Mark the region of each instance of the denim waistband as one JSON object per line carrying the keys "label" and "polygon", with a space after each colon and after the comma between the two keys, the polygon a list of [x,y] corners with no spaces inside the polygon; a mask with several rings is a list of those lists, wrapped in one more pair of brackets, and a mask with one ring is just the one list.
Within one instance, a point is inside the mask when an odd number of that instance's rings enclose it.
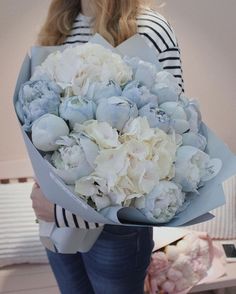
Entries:
{"label": "denim waistband", "polygon": [[146,231],[146,230],[152,232],[153,228],[150,226],[141,226],[117,225],[105,225],[104,227],[104,231],[110,232],[118,234],[122,234],[127,233],[137,232]]}

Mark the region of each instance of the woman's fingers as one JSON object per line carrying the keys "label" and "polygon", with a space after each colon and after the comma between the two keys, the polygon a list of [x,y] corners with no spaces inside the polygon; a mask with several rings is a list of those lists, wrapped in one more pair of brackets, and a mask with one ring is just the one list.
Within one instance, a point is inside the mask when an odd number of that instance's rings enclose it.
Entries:
{"label": "woman's fingers", "polygon": [[37,218],[48,222],[54,222],[54,205],[46,199],[41,190],[38,186],[34,185],[32,189],[31,196],[30,196],[32,200],[32,207],[34,210],[35,214]]}

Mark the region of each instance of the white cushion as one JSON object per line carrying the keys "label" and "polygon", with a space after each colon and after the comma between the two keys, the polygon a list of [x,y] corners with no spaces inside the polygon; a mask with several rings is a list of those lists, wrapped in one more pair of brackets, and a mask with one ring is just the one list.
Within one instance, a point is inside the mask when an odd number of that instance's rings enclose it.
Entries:
{"label": "white cushion", "polygon": [[43,263],[47,262],[47,259],[45,251],[39,239],[38,228],[38,224],[35,223],[35,216],[31,205],[30,194],[33,183],[18,183],[16,184],[4,184],[0,185],[0,267],[21,263]]}

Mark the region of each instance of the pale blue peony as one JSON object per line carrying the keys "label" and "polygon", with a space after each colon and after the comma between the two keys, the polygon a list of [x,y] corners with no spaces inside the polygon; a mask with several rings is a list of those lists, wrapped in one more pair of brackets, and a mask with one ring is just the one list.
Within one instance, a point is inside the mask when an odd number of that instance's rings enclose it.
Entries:
{"label": "pale blue peony", "polygon": [[182,192],[180,187],[173,182],[169,181],[163,180],[156,185],[151,192],[146,195],[136,199],[134,206],[140,210],[150,221],[161,223],[166,223],[170,221],[176,214],[184,203],[185,199],[185,193]]}
{"label": "pale blue peony", "polygon": [[134,76],[134,79],[139,81],[142,85],[144,85],[149,88],[152,88],[153,84],[154,86],[157,70],[157,68],[152,64],[147,62],[141,61],[140,61]]}
{"label": "pale blue peony", "polygon": [[124,56],[124,60],[126,64],[130,67],[131,67],[133,72],[137,72],[136,71],[138,67],[139,63],[142,60],[138,57],[132,57]]}
{"label": "pale blue peony", "polygon": [[169,116],[170,120],[171,120],[170,125],[175,131],[177,134],[181,134],[181,135],[190,130],[190,124],[187,117],[185,110],[181,104],[180,102],[175,102],[169,101],[171,102],[166,102],[160,105],[160,108],[165,111],[165,113]]}
{"label": "pale blue peony", "polygon": [[196,133],[190,131],[182,135],[182,145],[188,146],[192,146],[197,148],[203,151],[206,149],[207,144],[207,140],[203,135]]}
{"label": "pale blue peony", "polygon": [[126,123],[129,119],[134,118],[138,116],[138,110],[136,104],[124,97],[119,97],[113,96],[115,97],[109,97],[111,98],[101,100],[99,104],[98,105],[96,113],[96,119],[101,122],[106,122],[110,124],[111,126],[119,131],[121,131]]}
{"label": "pale blue peony", "polygon": [[167,71],[164,70],[159,72],[156,75],[156,79],[154,84],[152,87],[151,92],[156,95],[158,96],[158,101],[160,104],[169,101],[178,101],[182,90],[181,89],[176,79],[172,74]]}
{"label": "pale blue peony", "polygon": [[162,130],[167,133],[169,131],[170,127],[170,119],[166,112],[157,106],[150,103],[149,103],[143,107],[139,110],[139,115],[142,117],[146,117],[151,128],[158,128]]}
{"label": "pale blue peony", "polygon": [[175,173],[174,182],[181,185],[184,192],[196,192],[200,185],[202,180],[207,177],[209,172],[209,168],[211,165],[211,161],[209,155],[199,149],[192,146],[181,146],[177,151],[176,155],[175,168]]}
{"label": "pale blue peony", "polygon": [[32,141],[36,148],[42,151],[46,152],[53,151],[57,150],[59,146],[55,143],[61,136],[67,136],[69,133],[69,129],[65,121],[61,118],[52,114],[45,114],[33,122],[32,127]]}
{"label": "pale blue peony", "polygon": [[58,111],[60,100],[61,88],[57,84],[52,81],[44,80],[39,80],[37,81],[29,81],[25,83],[21,86],[16,104],[16,110],[18,115],[20,119],[23,124],[23,129],[26,131],[30,131],[33,122],[44,114],[49,113],[53,114],[58,115]]}
{"label": "pale blue peony", "polygon": [[113,96],[121,96],[122,92],[121,87],[115,82],[111,80],[107,83],[95,82],[90,84],[87,91],[86,96],[88,99],[92,100],[97,103],[102,99],[105,98],[109,98]]}
{"label": "pale blue peony", "polygon": [[64,119],[69,121],[70,126],[73,130],[75,123],[83,124],[82,123],[88,120],[94,119],[95,115],[96,108],[96,104],[92,101],[85,98],[83,98],[79,96],[72,96],[74,97],[69,97],[64,100],[61,104],[59,110],[60,117]]}
{"label": "pale blue peony", "polygon": [[198,104],[197,102],[193,100],[189,100],[186,98],[185,102],[181,102],[183,103],[183,107],[187,116],[188,122],[189,120],[190,129],[192,132],[197,133],[199,132],[202,120],[201,115]]}
{"label": "pale blue peony", "polygon": [[129,83],[128,83],[123,90],[122,95],[123,96],[134,102],[137,105],[138,109],[142,107],[148,103],[152,103],[157,105],[157,98],[155,95],[151,94],[147,87],[143,86],[137,81],[133,81]]}
{"label": "pale blue peony", "polygon": [[156,106],[150,103],[146,105],[139,110],[139,115],[143,117],[146,116],[151,127],[156,127],[161,129],[165,132],[167,133],[173,130],[178,134],[182,134],[186,132],[190,129],[189,122],[187,121],[187,117],[183,107],[176,102],[166,102],[158,106]]}
{"label": "pale blue peony", "polygon": [[155,82],[157,71],[158,73],[158,70],[156,66],[148,62],[144,61],[137,57],[134,57],[130,58],[126,56],[124,59],[125,62],[132,68],[134,76],[134,80],[140,81],[139,82],[143,85],[144,85],[148,88],[152,88]]}

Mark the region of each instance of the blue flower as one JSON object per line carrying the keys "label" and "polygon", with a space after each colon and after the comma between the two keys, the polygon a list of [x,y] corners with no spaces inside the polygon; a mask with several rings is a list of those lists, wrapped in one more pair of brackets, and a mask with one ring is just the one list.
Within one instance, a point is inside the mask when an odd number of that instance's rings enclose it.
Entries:
{"label": "blue flower", "polygon": [[39,80],[35,81],[29,81],[25,83],[21,86],[16,104],[16,110],[18,115],[20,119],[23,124],[24,131],[30,131],[33,122],[44,114],[49,113],[53,114],[58,115],[58,111],[60,102],[61,89],[55,82],[46,80]]}
{"label": "blue flower", "polygon": [[64,100],[61,104],[59,110],[60,115],[63,119],[68,120],[71,128],[73,128],[76,122],[77,123],[81,124],[84,122],[92,119],[95,117],[96,105],[93,101],[83,98],[79,96],[72,96],[74,97],[69,97]]}
{"label": "blue flower", "polygon": [[95,82],[90,84],[87,91],[86,96],[87,98],[92,100],[97,103],[98,103],[100,99],[107,98],[109,98],[113,96],[121,96],[122,92],[121,87],[115,82],[111,80],[107,83]]}
{"label": "blue flower", "polygon": [[122,97],[123,96],[134,102],[137,106],[138,109],[144,106],[145,104],[150,103],[157,104],[157,98],[155,95],[151,94],[147,87],[143,86],[137,81],[132,81],[126,85],[122,93]]}
{"label": "blue flower", "polygon": [[107,99],[103,99],[98,105],[96,113],[96,119],[99,121],[107,122],[108,123],[114,128],[120,131],[122,130],[125,124],[130,118],[134,118],[138,116],[138,110],[136,106],[133,102],[129,100],[124,97],[118,97],[114,96]]}

